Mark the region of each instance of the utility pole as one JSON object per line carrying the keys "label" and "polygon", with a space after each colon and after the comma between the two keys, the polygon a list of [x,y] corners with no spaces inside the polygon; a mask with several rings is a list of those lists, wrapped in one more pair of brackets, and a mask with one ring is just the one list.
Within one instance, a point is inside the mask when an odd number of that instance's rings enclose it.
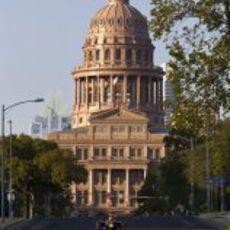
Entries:
{"label": "utility pole", "polygon": [[221,213],[224,213],[224,204],[225,200],[224,193],[224,178],[222,174],[221,181]]}
{"label": "utility pole", "polygon": [[13,201],[12,186],[12,122],[10,119],[9,123],[10,127],[10,145],[9,160],[9,192],[8,190],[9,194],[9,218],[13,218],[12,205]]}
{"label": "utility pole", "polygon": [[206,134],[207,134],[205,146],[206,152],[206,200],[207,212],[210,212],[210,156],[209,151],[208,140],[209,132],[208,127],[207,114],[205,118],[206,120]]}
{"label": "utility pole", "polygon": [[191,194],[191,210],[193,213],[194,209],[194,202],[195,198],[194,187],[194,152],[193,154],[194,146],[194,140],[192,136],[190,139],[190,145],[192,157],[191,155],[191,179],[190,186],[191,192],[190,190]]}
{"label": "utility pole", "polygon": [[4,175],[5,167],[5,128],[5,112],[12,109],[13,108],[19,106],[23,104],[30,103],[39,103],[44,101],[44,99],[42,98],[38,98],[34,100],[30,100],[20,101],[16,103],[12,104],[8,106],[2,105],[2,119],[1,130],[2,146],[1,151],[2,149],[1,156],[1,219],[3,223],[5,220],[5,173]]}
{"label": "utility pole", "polygon": [[5,166],[4,162],[5,148],[5,116],[5,107],[6,106],[2,105],[2,128],[1,132],[2,144],[1,164],[1,216],[2,222],[5,222],[5,187],[4,189],[5,183],[4,166]]}

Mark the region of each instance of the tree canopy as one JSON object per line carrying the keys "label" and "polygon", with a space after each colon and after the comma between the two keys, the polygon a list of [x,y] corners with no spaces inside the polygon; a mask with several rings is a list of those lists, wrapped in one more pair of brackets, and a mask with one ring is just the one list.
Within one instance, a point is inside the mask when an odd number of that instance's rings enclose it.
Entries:
{"label": "tree canopy", "polygon": [[222,105],[226,110],[230,110],[230,12],[230,4],[229,0],[222,0],[218,1],[212,0],[192,0],[188,1],[180,0],[152,0],[153,8],[151,12],[152,17],[150,23],[152,32],[155,39],[163,39],[167,45],[171,58],[169,65],[168,77],[172,81],[174,88],[174,92],[176,99],[172,103],[175,110],[173,118],[173,122],[175,126],[189,129],[199,131],[204,128],[205,119],[209,121],[210,126],[214,125],[213,114],[217,113]]}
{"label": "tree canopy", "polygon": [[[87,177],[87,172],[83,167],[78,165],[71,151],[59,149],[56,143],[38,139],[32,139],[31,137],[24,135],[13,136],[12,147],[13,151],[12,164],[12,179],[13,187],[16,192],[16,201],[15,205],[16,214],[20,216],[24,213],[25,216],[28,203],[28,193],[32,193],[34,197],[34,212],[38,215],[44,215],[47,210],[47,196],[51,196],[52,202],[51,214],[56,215],[63,215],[65,210],[65,206],[71,206],[70,201],[70,194],[69,187],[74,182],[78,183],[86,181]],[[9,151],[9,137],[7,137],[5,145],[7,154]],[[9,166],[9,159],[6,155],[6,165]],[[8,175],[8,166],[6,169],[6,175]]]}

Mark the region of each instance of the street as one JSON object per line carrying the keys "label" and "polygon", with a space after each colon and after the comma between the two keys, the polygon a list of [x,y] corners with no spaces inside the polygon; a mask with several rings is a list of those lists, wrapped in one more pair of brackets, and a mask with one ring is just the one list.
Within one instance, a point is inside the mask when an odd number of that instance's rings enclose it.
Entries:
{"label": "street", "polygon": [[[224,229],[213,225],[212,224],[200,219],[192,217],[147,217],[149,218],[141,217],[131,217],[129,218],[124,218],[120,219],[126,224],[128,230],[149,230],[153,229],[155,230],[160,229],[158,230],[181,229],[179,230],[188,229],[204,230],[207,229]],[[96,229],[95,227],[96,219],[92,218],[74,218],[70,219],[60,219],[34,220],[25,224],[21,223],[11,227],[6,230],[92,230]]]}

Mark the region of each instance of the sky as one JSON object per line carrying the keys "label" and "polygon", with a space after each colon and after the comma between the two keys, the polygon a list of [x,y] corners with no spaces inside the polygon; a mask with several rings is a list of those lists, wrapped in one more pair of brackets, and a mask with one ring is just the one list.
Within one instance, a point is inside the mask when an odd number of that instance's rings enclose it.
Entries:
{"label": "sky", "polygon": [[[73,101],[73,81],[71,73],[75,65],[82,63],[82,52],[81,48],[85,39],[91,18],[97,11],[102,6],[109,0],[0,0],[0,105],[8,106],[17,102],[42,97],[46,99],[56,94],[62,97],[64,102],[70,113],[71,113]],[[34,119],[35,115],[40,113],[44,109],[45,103],[30,103],[16,107],[6,113],[6,134],[9,129],[7,121],[12,119],[14,133],[28,133],[28,129],[30,122]],[[155,56],[155,62],[158,66],[168,61],[168,55],[166,50],[164,44],[160,42],[153,42],[156,47]],[[131,3],[149,18],[151,6],[148,0],[131,0]]]}

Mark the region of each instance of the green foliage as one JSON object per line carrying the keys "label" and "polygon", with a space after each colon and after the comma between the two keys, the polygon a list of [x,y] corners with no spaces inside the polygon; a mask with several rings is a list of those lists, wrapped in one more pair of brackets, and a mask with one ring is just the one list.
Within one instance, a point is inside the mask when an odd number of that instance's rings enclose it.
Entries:
{"label": "green foliage", "polygon": [[159,169],[156,167],[150,167],[144,184],[141,189],[138,193],[139,199],[138,197],[139,208],[137,211],[138,214],[146,213],[159,214],[163,214],[166,212],[167,208],[167,203],[164,197],[159,192],[159,186],[158,181],[159,183],[159,177],[158,172],[159,174]]}
{"label": "green foliage", "polygon": [[229,133],[230,127],[230,119],[227,119],[223,121],[218,123],[214,130],[212,137],[211,135],[210,146],[211,152],[213,153],[212,156],[213,160],[212,161],[212,174],[216,176],[225,175],[230,179],[230,131]]}
{"label": "green foliage", "polygon": [[[194,183],[195,206],[193,211],[198,212],[202,212],[206,211],[206,183],[207,179],[206,170],[206,153],[209,152],[210,162],[210,177],[213,178],[217,177],[219,178],[223,176],[228,182],[225,186],[224,190],[225,196],[225,209],[230,210],[230,143],[230,119],[225,119],[224,121],[220,121],[214,126],[212,134],[208,137],[203,135],[199,136],[195,135],[192,130],[176,129],[174,128],[169,131],[169,135],[165,137],[164,141],[166,147],[167,157],[160,163],[159,167],[149,167],[149,172],[145,182],[139,194],[137,195],[151,197],[148,199],[139,199],[139,204],[143,204],[140,207],[139,212],[144,213],[156,213],[161,214],[169,211],[175,208],[176,205],[180,203],[186,207],[190,208],[189,204],[190,198],[190,184],[192,180]],[[212,196],[211,205],[213,211],[220,211],[220,184],[211,184],[210,188]],[[153,190],[152,185],[155,185]],[[192,137],[193,142],[190,141]],[[193,143],[193,149],[191,144],[191,143]]]}
{"label": "green foliage", "polygon": [[189,182],[186,173],[186,165],[184,162],[184,157],[180,154],[172,154],[165,158],[161,163],[159,167],[150,168],[146,179],[144,184],[142,188],[138,194],[140,197],[138,200],[140,207],[138,211],[139,213],[143,213],[147,212],[150,213],[159,214],[170,213],[171,210],[174,210],[177,205],[180,204],[184,205],[186,208],[188,204],[189,190]]}
{"label": "green foliage", "polygon": [[[58,148],[57,144],[52,142],[38,139],[32,139],[31,137],[24,135],[13,136],[13,140],[12,174],[12,181],[13,187],[16,191],[16,215],[21,216],[26,214],[28,203],[28,196],[31,192],[34,197],[34,212],[38,215],[45,215],[47,212],[47,199],[48,195],[52,201],[51,210],[51,215],[63,215],[66,206],[71,206],[70,201],[70,194],[69,187],[74,182],[78,183],[83,182],[87,179],[87,171],[75,161],[71,152],[67,150],[62,150]],[[6,148],[6,152],[9,152],[9,137],[8,137],[5,144]],[[6,157],[6,177],[8,174],[8,170],[9,162],[8,157]]]}
{"label": "green foliage", "polygon": [[184,204],[182,205],[187,206],[189,193],[189,185],[186,174],[186,166],[183,160],[184,156],[180,154],[172,154],[165,158],[161,164],[160,168],[161,174],[161,181],[160,179],[161,186],[161,190],[164,191],[165,196],[168,197],[168,202],[171,209],[175,208],[175,206],[179,204]]}
{"label": "green foliage", "polygon": [[192,129],[199,135],[204,132],[205,122],[209,121],[209,127],[214,127],[215,123],[213,117],[221,105],[227,110],[230,110],[230,79],[229,75],[230,67],[230,0],[222,0],[218,1],[212,0],[192,0],[188,1],[178,0],[152,0],[153,9],[152,10],[151,29],[155,39],[163,39],[167,44],[171,58],[169,65],[168,79],[172,81],[176,98],[172,103],[175,110],[172,122],[172,125],[177,128]]}

